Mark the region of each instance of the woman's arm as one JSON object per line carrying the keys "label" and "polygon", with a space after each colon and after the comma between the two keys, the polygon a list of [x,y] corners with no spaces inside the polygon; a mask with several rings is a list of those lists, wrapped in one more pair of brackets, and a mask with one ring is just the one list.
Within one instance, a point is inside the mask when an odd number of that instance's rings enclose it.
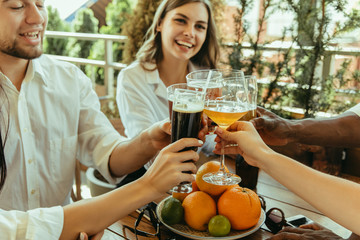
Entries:
{"label": "woman's arm", "polygon": [[[196,139],[182,139],[161,150],[153,165],[148,170],[143,177],[129,184],[103,195],[89,199],[80,201],[64,207],[64,227],[61,235],[61,239],[76,239],[80,232],[85,232],[89,235],[97,233],[118,220],[132,212],[138,208],[162,196],[170,189],[183,181],[194,181],[193,175],[182,172],[187,171],[196,172],[196,168],[193,162],[184,163],[184,161],[191,160],[197,161],[199,156],[196,152],[192,151],[178,152],[185,147],[194,146],[200,147],[203,143]],[[137,151],[140,150],[138,145]]]}
{"label": "woman's arm", "polygon": [[[268,147],[262,140],[251,123],[245,122],[237,122],[228,130],[237,132],[231,132],[225,131],[219,128],[215,131],[218,135],[217,141],[219,142],[220,138],[228,143],[238,143],[237,147],[233,146],[225,149],[225,153],[229,154],[240,153],[250,165],[256,166],[262,169],[286,187],[332,219],[355,233],[360,234],[360,214],[360,206],[359,202],[360,196],[360,185],[346,180],[322,173],[315,170],[289,158],[275,152]],[[220,153],[220,145],[217,143],[215,153]]]}

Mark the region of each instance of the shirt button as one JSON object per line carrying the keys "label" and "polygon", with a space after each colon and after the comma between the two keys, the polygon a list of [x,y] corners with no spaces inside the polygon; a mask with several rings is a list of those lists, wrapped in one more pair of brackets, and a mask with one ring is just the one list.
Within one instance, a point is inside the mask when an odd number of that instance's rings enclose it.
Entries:
{"label": "shirt button", "polygon": [[28,162],[30,164],[34,161],[31,159],[29,159]]}
{"label": "shirt button", "polygon": [[22,130],[26,133],[28,130],[29,129],[25,128]]}
{"label": "shirt button", "polygon": [[32,195],[35,194],[36,190],[33,189],[31,192]]}

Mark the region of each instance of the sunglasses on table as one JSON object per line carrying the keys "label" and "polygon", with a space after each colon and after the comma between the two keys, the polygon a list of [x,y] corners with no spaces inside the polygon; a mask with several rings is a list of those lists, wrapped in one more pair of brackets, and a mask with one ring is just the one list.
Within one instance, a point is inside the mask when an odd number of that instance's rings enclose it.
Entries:
{"label": "sunglasses on table", "polygon": [[[161,234],[160,229],[161,223],[157,217],[155,210],[156,210],[156,203],[152,202],[151,202],[143,208],[136,211],[140,214],[136,220],[133,228],[123,224],[123,228],[126,229],[135,234],[136,240],[138,240],[139,235],[140,236],[152,238],[156,238],[160,240],[161,240]],[[139,230],[139,225],[144,217],[150,221],[153,231],[149,232]],[[123,238],[128,239],[120,234],[110,229],[107,230],[109,230],[113,233]]]}
{"label": "sunglasses on table", "polygon": [[266,212],[265,224],[268,229],[274,234],[278,233],[283,227],[287,226],[296,227],[290,223],[286,221],[284,212],[281,209],[277,208],[272,208],[267,211],[266,210],[266,203],[265,199],[261,196],[259,196],[260,201],[262,209]]}

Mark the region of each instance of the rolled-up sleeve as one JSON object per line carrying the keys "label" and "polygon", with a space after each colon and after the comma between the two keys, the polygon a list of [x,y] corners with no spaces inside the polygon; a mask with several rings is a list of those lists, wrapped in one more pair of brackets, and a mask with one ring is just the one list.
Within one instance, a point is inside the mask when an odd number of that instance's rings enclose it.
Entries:
{"label": "rolled-up sleeve", "polygon": [[356,105],[348,110],[349,111],[351,111],[355,113],[360,117],[360,103]]}
{"label": "rolled-up sleeve", "polygon": [[63,207],[59,206],[55,207],[47,208],[41,208],[30,210],[26,212],[13,210],[11,211],[5,211],[0,209],[0,238],[3,239],[12,240],[45,239],[50,240],[54,239],[59,239],[62,231],[64,219]]}

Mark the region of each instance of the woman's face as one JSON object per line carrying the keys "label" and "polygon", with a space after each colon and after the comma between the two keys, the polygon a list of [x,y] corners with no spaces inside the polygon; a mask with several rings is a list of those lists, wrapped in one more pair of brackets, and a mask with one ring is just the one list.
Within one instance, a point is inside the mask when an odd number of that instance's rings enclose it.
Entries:
{"label": "woman's face", "polygon": [[183,5],[168,12],[163,19],[157,29],[161,34],[162,48],[164,59],[173,58],[186,61],[198,53],[205,41],[208,25],[208,12],[204,4],[196,2],[197,3],[190,3]]}

